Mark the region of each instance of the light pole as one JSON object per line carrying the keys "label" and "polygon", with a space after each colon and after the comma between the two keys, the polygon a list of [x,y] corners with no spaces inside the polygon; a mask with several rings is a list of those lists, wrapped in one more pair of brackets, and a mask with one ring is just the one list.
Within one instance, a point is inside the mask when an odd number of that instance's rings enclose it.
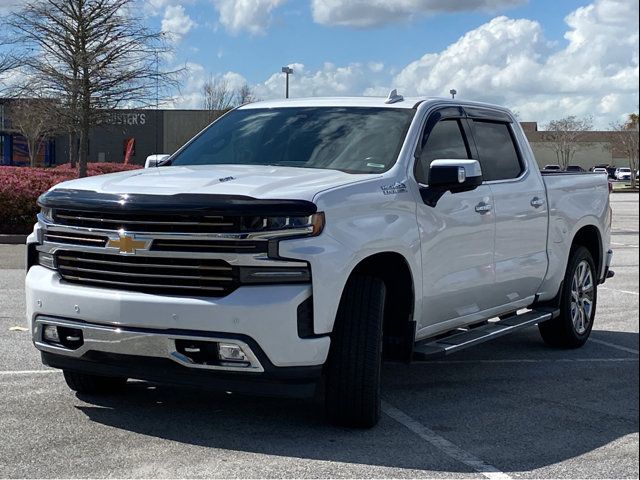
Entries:
{"label": "light pole", "polygon": [[293,69],[289,67],[285,66],[286,67],[282,67],[281,71],[285,74],[285,98],[289,98],[289,75],[293,73]]}
{"label": "light pole", "polygon": [[456,91],[458,90],[452,89],[448,92],[451,94],[453,100],[454,98],[455,100],[455,96],[458,92]]}
{"label": "light pole", "polygon": [[157,47],[154,51],[155,55],[156,72],[155,73],[156,86],[155,113],[155,154],[159,154],[159,53]]}

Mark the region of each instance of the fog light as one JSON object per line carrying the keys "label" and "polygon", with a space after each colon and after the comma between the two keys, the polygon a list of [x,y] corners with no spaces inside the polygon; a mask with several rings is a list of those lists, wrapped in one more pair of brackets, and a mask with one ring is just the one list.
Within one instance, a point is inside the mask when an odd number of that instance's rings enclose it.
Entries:
{"label": "fog light", "polygon": [[218,349],[219,356],[220,360],[228,361],[241,362],[246,362],[247,358],[239,345],[230,343],[220,343]]}
{"label": "fog light", "polygon": [[43,331],[43,337],[45,341],[53,343],[60,343],[60,338],[58,332],[57,327],[53,325],[45,325]]}

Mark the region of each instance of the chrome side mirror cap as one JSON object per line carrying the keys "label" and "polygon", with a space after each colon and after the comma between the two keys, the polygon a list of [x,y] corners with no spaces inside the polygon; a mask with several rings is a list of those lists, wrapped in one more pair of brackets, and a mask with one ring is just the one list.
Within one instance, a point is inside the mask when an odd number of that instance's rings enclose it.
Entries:
{"label": "chrome side mirror cap", "polygon": [[168,154],[153,154],[155,155],[150,155],[146,158],[144,168],[157,167],[159,163],[163,162],[164,161],[170,157],[170,155]]}
{"label": "chrome side mirror cap", "polygon": [[439,159],[432,161],[429,170],[429,174],[428,185],[421,185],[420,190],[423,201],[430,206],[435,207],[439,199],[447,192],[456,193],[473,190],[482,184],[483,180],[482,171],[480,164],[477,160]]}

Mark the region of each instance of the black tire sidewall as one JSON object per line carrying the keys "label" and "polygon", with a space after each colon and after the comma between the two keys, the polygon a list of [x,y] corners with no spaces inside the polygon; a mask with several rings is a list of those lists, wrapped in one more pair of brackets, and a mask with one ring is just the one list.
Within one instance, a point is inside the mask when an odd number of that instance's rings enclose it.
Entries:
{"label": "black tire sidewall", "polygon": [[[596,269],[595,263],[591,254],[585,247],[580,246],[574,248],[571,253],[569,263],[565,274],[563,292],[560,306],[561,312],[562,325],[566,335],[574,341],[576,345],[580,345],[584,344],[590,335],[594,322],[595,315],[597,307],[597,293],[598,275]],[[577,267],[583,260],[588,262],[591,271],[594,285],[593,298],[593,305],[588,325],[586,331],[580,335],[576,330],[571,317],[571,288],[573,276]]]}
{"label": "black tire sidewall", "polygon": [[369,428],[377,423],[380,413],[380,386],[382,355],[382,326],[384,313],[385,285],[379,278],[365,276],[357,276],[349,280],[345,288],[334,327],[326,372],[325,405],[328,417],[334,423],[350,427]]}

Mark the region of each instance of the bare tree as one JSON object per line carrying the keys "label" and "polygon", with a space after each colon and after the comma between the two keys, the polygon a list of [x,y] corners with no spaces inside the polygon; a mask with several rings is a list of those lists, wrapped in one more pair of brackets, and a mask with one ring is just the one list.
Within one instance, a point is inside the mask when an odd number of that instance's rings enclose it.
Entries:
{"label": "bare tree", "polygon": [[628,159],[631,172],[631,184],[632,188],[636,188],[637,184],[637,173],[639,166],[639,117],[637,113],[633,113],[628,115],[627,121],[622,123],[615,123],[611,126],[617,133],[616,141],[619,148],[624,152]]}
{"label": "bare tree", "polygon": [[548,143],[551,149],[555,152],[559,164],[564,171],[572,161],[576,152],[581,145],[584,146],[588,132],[592,130],[593,126],[592,117],[579,118],[575,116],[569,116],[558,120],[554,120],[548,123],[545,127],[546,132],[542,136],[544,141]]}
{"label": "bare tree", "polygon": [[253,91],[249,85],[245,83],[237,90],[236,95],[236,103],[239,105],[255,102],[256,98]]}
{"label": "bare tree", "polygon": [[12,49],[12,41],[0,36],[0,94],[4,96],[8,90],[8,87],[6,83],[6,74],[17,67],[19,63],[18,59]]}
{"label": "bare tree", "polygon": [[45,143],[56,131],[56,125],[53,113],[55,109],[51,101],[36,99],[16,99],[11,101],[8,107],[8,115],[11,123],[10,130],[19,133],[25,138],[27,145],[29,160],[32,167],[36,166],[37,159],[40,152]]}
{"label": "bare tree", "polygon": [[235,106],[235,92],[230,88],[227,80],[222,77],[215,77],[211,76],[204,84],[202,88],[203,100],[203,105],[204,109],[212,113],[227,110]]}
{"label": "bare tree", "polygon": [[161,32],[148,29],[136,15],[137,5],[133,0],[28,0],[24,8],[13,15],[9,23],[23,47],[27,82],[38,87],[32,90],[41,97],[58,99],[64,107],[60,109],[61,121],[65,122],[70,137],[78,134],[79,150],[78,160],[80,177],[86,176],[89,147],[89,129],[103,118],[107,111],[125,106],[146,107],[158,102],[160,90],[175,85],[176,72],[160,71],[158,58],[170,50]]}

